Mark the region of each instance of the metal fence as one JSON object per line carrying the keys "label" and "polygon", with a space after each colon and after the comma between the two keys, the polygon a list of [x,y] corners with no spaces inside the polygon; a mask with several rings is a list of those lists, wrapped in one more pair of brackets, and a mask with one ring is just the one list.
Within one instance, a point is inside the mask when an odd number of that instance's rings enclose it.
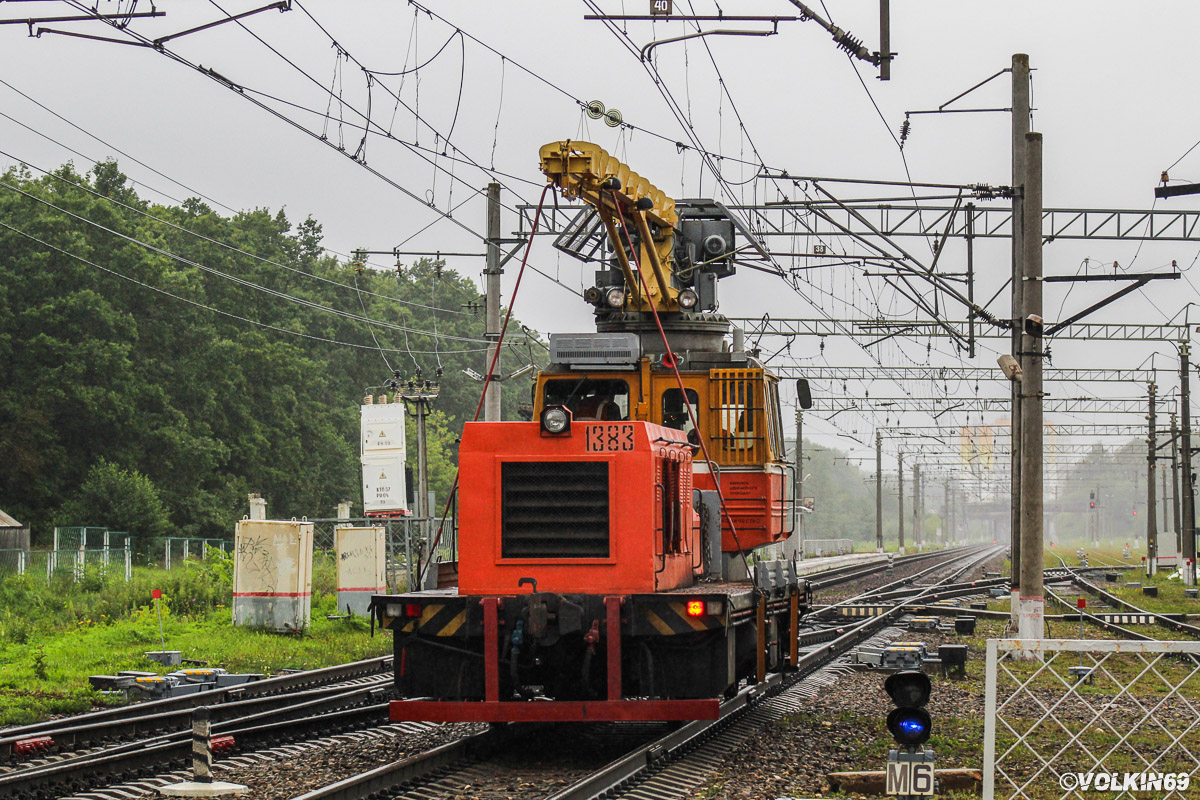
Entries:
{"label": "metal fence", "polygon": [[81,526],[71,526],[67,527],[55,527],[53,534],[53,545],[51,550],[60,551],[87,549],[100,549],[109,546],[109,530],[105,527]]}
{"label": "metal fence", "polygon": [[234,543],[230,540],[210,538],[184,537],[164,537],[164,556],[163,565],[166,570],[171,570],[173,565],[179,565],[190,559],[202,560],[207,556],[207,552],[210,548],[220,550],[224,552],[232,552]]}
{"label": "metal fence", "polygon": [[1101,792],[1106,798],[1142,797],[1167,798],[1195,797],[1200,785],[1200,758],[1196,756],[1200,719],[1200,641],[1041,640],[992,639],[987,644],[985,696],[983,798],[1081,798]]}
{"label": "metal fence", "polygon": [[[436,538],[441,519],[406,517],[383,519],[360,517],[343,519],[308,519],[314,526],[314,551],[332,551],[335,546],[334,531],[337,526],[384,527],[386,531],[386,576],[388,586],[394,590],[404,590],[415,586],[417,561],[423,563],[432,542]],[[455,560],[457,552],[457,527],[455,518],[448,518],[436,548],[435,558],[444,561]]]}
{"label": "metal fence", "polygon": [[57,550],[0,550],[0,575],[24,575],[49,581],[58,578],[82,582],[89,573],[97,575],[102,579],[119,578],[129,582],[132,578],[132,550],[128,547],[118,549],[112,548]]}
{"label": "metal fence", "polygon": [[853,552],[853,540],[846,538],[840,539],[804,539],[804,558],[846,554]]}

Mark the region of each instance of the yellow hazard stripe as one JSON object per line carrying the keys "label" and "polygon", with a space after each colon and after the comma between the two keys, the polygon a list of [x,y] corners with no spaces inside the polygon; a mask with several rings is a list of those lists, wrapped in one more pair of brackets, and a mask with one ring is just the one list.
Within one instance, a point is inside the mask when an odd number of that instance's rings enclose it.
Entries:
{"label": "yellow hazard stripe", "polygon": [[645,609],[643,613],[648,622],[660,633],[664,635],[672,635],[675,633],[668,624],[662,620],[659,616],[649,609]]}
{"label": "yellow hazard stripe", "polygon": [[707,629],[708,625],[703,621],[703,617],[695,617],[689,616],[686,612],[686,603],[671,603],[672,610],[691,627],[697,631],[702,631]]}
{"label": "yellow hazard stripe", "polygon": [[423,607],[421,616],[419,622],[422,626],[429,622],[434,616],[444,608],[444,605],[436,604],[431,604]]}
{"label": "yellow hazard stripe", "polygon": [[467,615],[465,607],[448,623],[440,630],[436,632],[436,636],[453,636],[461,626],[465,623]]}

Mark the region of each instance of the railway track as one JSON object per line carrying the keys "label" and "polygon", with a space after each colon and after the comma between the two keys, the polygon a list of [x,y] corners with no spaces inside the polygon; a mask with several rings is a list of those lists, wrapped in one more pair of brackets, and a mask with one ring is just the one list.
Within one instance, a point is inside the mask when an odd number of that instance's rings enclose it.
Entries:
{"label": "railway track", "polygon": [[[852,564],[803,576],[814,593],[867,577],[878,574],[880,566],[886,562],[886,558],[881,558],[868,563]],[[945,555],[945,551],[932,550],[927,552],[895,556],[892,562],[894,568],[903,568]]]}
{"label": "railway track", "polygon": [[[577,751],[578,728],[568,737],[520,725],[483,732],[301,795],[295,800],[397,800],[472,797],[548,797],[552,800],[582,800],[629,795],[641,798],[676,797],[701,781],[704,768],[770,720],[800,708],[805,698],[832,682],[843,667],[833,662],[852,648],[880,635],[899,636],[892,627],[906,606],[915,601],[930,602],[954,592],[979,595],[986,588],[979,583],[957,582],[966,572],[1002,552],[1002,548],[986,547],[957,552],[949,559],[882,587],[890,594],[919,579],[930,581],[891,599],[891,611],[847,625],[827,627],[802,640],[803,651],[795,672],[770,674],[764,683],[746,687],[720,705],[720,718],[659,727],[659,735],[647,737],[653,726],[641,726],[615,747],[625,751],[604,765],[533,765],[517,770],[514,765],[526,763],[535,737],[539,753],[547,742],[568,742]],[[576,770],[582,773],[560,789],[552,788]],[[855,598],[861,601],[879,597],[878,589]],[[832,570],[834,580],[852,573],[850,569]]]}
{"label": "railway track", "polygon": [[[1178,620],[1174,616],[1148,611],[1118,597],[1085,579],[1079,570],[1068,567],[1062,558],[1058,557],[1066,573],[1065,583],[1074,589],[1074,593],[1052,590],[1048,584],[1045,590],[1055,601],[1082,614],[1085,621],[1098,626],[1108,631],[1118,633],[1129,638],[1145,641],[1155,641],[1154,637],[1129,629],[1114,621],[1112,617],[1147,618],[1151,623],[1168,630],[1182,633],[1193,639],[1200,639],[1200,627]],[[1090,597],[1100,604],[1100,614],[1089,613],[1083,609],[1079,609],[1071,601],[1071,597]]]}
{"label": "railway track", "polygon": [[201,705],[210,705],[215,736],[225,737],[232,750],[259,748],[325,733],[354,730],[387,722],[387,701],[391,686],[391,656],[284,675],[254,683],[144,703],[0,731],[0,796],[35,800],[83,790],[110,780],[121,781],[157,773],[191,759],[191,709]]}

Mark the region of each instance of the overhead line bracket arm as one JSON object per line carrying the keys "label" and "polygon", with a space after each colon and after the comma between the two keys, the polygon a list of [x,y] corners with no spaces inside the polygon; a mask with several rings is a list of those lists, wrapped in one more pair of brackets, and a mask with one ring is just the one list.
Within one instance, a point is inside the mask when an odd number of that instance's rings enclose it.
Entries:
{"label": "overhead line bracket arm", "polygon": [[153,47],[159,48],[168,41],[242,19],[269,10],[277,9],[281,12],[291,11],[291,0],[279,0],[281,1],[260,8],[229,16],[223,19],[212,22],[153,40]]}

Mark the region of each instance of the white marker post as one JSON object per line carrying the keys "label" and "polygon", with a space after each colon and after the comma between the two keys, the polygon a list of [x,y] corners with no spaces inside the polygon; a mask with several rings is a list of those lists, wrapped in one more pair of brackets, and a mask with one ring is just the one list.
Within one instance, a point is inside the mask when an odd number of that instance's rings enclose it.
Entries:
{"label": "white marker post", "polygon": [[224,795],[240,795],[248,792],[248,786],[213,780],[211,738],[211,720],[209,707],[201,706],[192,711],[192,746],[193,780],[159,788],[163,795],[189,797],[214,797]]}

